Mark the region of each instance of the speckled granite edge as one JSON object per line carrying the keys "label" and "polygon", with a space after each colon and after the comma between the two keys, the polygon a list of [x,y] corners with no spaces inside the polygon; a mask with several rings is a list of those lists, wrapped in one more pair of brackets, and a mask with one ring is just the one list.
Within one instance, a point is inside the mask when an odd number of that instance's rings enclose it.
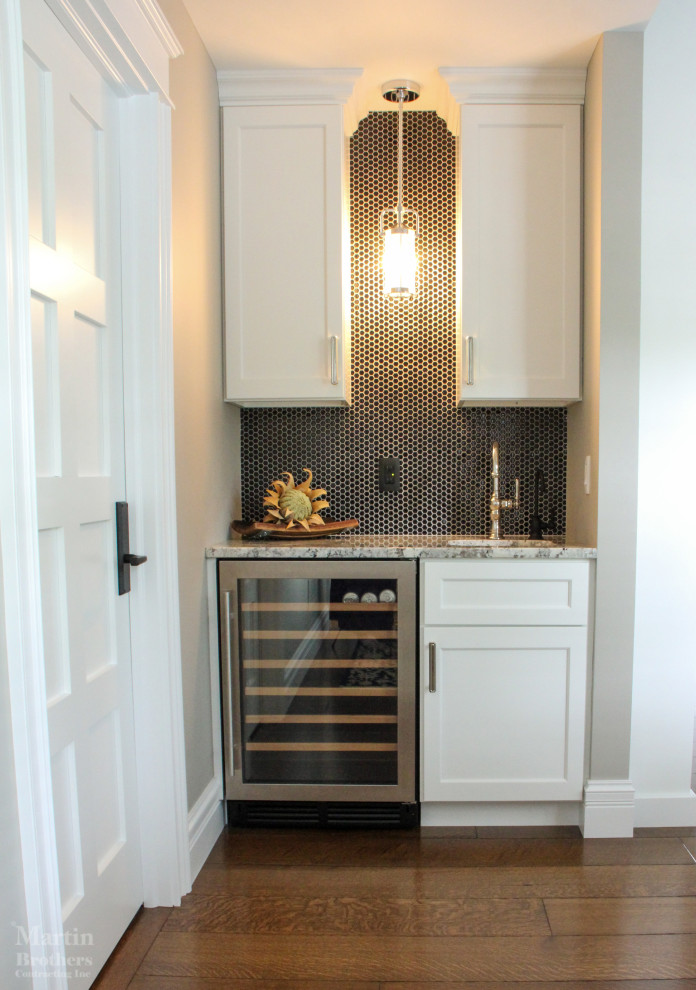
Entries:
{"label": "speckled granite edge", "polygon": [[448,546],[447,541],[457,536],[364,536],[348,535],[308,541],[232,540],[206,548],[206,557],[222,559],[282,559],[286,558],[355,559],[504,559],[551,560],[594,559],[597,555],[596,548],[564,545],[537,547],[464,547]]}

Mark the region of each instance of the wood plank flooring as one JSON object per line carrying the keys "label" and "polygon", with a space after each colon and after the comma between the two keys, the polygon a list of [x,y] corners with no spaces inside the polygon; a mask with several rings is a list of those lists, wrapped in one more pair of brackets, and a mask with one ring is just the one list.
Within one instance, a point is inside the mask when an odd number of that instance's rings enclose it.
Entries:
{"label": "wood plank flooring", "polygon": [[583,840],[576,828],[549,829],[445,828],[394,832],[226,829],[180,908],[141,911],[94,986],[101,990],[516,990],[696,990],[696,829],[642,829],[630,840]]}

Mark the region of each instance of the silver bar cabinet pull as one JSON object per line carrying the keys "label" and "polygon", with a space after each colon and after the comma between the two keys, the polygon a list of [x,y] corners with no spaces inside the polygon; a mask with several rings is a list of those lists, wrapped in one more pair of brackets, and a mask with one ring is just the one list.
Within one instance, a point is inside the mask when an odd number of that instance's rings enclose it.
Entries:
{"label": "silver bar cabinet pull", "polygon": [[466,357],[466,384],[471,387],[474,383],[474,336],[465,336],[466,347],[465,351]]}
{"label": "silver bar cabinet pull", "polygon": [[428,689],[430,693],[436,693],[436,644],[433,642],[429,642],[429,687]]}
{"label": "silver bar cabinet pull", "polygon": [[338,337],[333,334],[330,338],[330,352],[331,370],[330,374],[331,378],[331,385],[338,385]]}

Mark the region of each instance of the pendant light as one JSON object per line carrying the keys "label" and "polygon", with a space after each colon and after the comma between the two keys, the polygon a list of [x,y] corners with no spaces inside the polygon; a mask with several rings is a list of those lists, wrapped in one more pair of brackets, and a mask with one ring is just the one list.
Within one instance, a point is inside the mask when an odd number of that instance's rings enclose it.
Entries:
{"label": "pendant light", "polygon": [[[382,94],[387,101],[398,103],[398,195],[396,208],[383,210],[380,214],[380,234],[384,239],[383,253],[384,294],[392,298],[411,299],[415,294],[416,286],[415,282],[417,263],[415,248],[416,237],[419,233],[419,216],[415,210],[403,208],[403,104],[419,98],[419,85],[407,80],[394,80],[383,85]],[[415,219],[415,229],[404,225],[403,221],[405,214],[411,214]],[[385,227],[385,217],[390,214],[395,214],[396,224],[391,227]]]}

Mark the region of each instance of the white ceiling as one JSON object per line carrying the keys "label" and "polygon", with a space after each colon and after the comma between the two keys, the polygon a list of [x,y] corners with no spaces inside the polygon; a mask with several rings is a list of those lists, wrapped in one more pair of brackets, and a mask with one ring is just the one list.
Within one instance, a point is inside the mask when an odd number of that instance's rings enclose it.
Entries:
{"label": "white ceiling", "polygon": [[437,67],[586,67],[600,35],[605,31],[646,24],[660,0],[183,0],[217,69],[284,68],[363,68],[353,99],[361,114],[368,109],[387,109],[379,91],[382,83],[395,78],[413,79],[421,84],[421,96],[413,109],[438,109],[442,85]]}

